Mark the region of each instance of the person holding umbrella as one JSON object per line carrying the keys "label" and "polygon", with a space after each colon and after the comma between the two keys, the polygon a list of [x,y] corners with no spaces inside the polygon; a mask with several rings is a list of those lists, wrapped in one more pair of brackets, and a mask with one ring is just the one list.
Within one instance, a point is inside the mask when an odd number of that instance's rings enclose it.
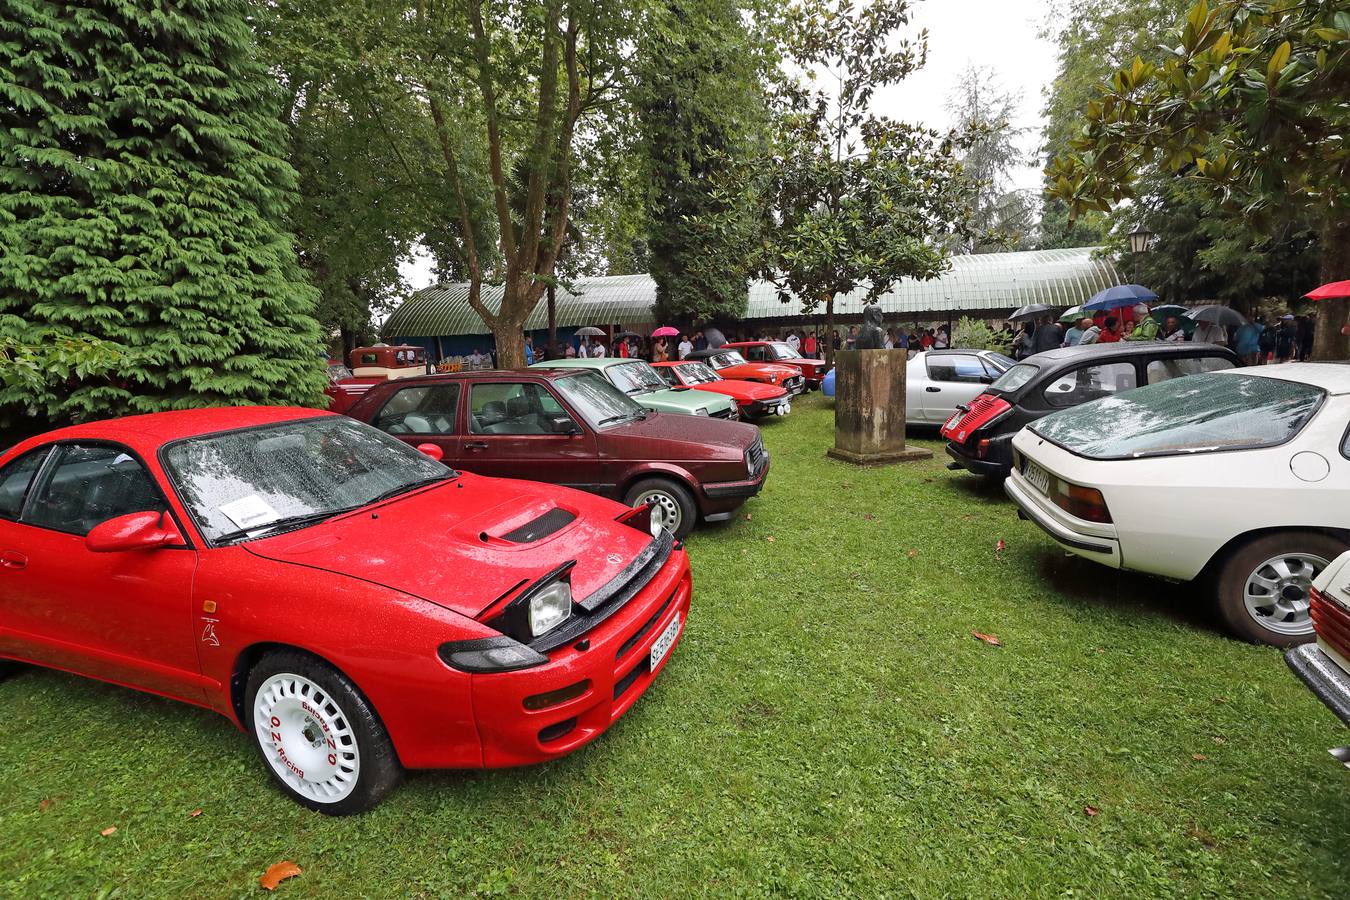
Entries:
{"label": "person holding umbrella", "polygon": [[1053,321],[1050,315],[1042,315],[1040,321],[1031,338],[1031,353],[1033,354],[1059,348],[1063,341],[1063,329]]}
{"label": "person holding umbrella", "polygon": [[1134,329],[1127,339],[1131,341],[1154,341],[1159,339],[1159,323],[1150,313],[1149,307],[1143,303],[1139,303],[1134,307],[1135,325]]}

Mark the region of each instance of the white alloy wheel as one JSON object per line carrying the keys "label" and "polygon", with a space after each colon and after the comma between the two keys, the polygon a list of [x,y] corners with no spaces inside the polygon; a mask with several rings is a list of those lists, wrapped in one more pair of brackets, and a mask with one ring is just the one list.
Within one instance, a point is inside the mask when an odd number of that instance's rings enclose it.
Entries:
{"label": "white alloy wheel", "polygon": [[1314,633],[1309,610],[1311,583],[1327,564],[1327,560],[1315,554],[1303,552],[1291,552],[1277,555],[1262,562],[1248,575],[1244,587],[1244,601],[1247,612],[1260,626],[1277,634],[1287,636],[1304,636]]}
{"label": "white alloy wheel", "polygon": [[263,755],[279,779],[299,794],[318,804],[337,803],[347,798],[357,786],[360,773],[360,752],[349,716],[323,688],[303,676],[287,673],[277,673],[266,680],[256,691],[253,714],[256,737]]}

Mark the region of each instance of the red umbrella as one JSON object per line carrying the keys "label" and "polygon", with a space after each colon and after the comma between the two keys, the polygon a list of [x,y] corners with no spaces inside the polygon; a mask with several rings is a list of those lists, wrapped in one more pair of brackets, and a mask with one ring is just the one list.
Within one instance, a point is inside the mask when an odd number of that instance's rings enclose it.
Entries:
{"label": "red umbrella", "polygon": [[664,337],[677,336],[680,332],[675,328],[668,326],[664,326],[654,330],[651,337]]}
{"label": "red umbrella", "polygon": [[1345,298],[1350,298],[1350,280],[1326,284],[1305,295],[1306,298],[1314,300]]}

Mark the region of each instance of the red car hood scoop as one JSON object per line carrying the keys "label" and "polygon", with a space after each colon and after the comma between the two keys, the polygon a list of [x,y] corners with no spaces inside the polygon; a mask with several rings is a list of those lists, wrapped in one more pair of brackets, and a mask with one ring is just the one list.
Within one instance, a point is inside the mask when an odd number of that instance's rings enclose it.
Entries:
{"label": "red car hood scoop", "polygon": [[615,504],[551,486],[462,475],[456,481],[292,533],[241,545],[252,553],[280,562],[342,574],[410,594],[473,618],[504,596],[571,560],[578,560],[572,572],[573,591],[579,601],[611,581],[651,543],[650,535],[585,508],[592,504],[603,504],[607,514]]}

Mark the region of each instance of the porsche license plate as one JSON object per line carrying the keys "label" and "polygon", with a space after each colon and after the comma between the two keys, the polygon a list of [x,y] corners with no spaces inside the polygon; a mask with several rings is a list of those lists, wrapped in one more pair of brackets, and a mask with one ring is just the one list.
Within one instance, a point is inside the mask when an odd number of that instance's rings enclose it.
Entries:
{"label": "porsche license plate", "polygon": [[682,624],[682,617],[678,612],[675,617],[657,638],[650,649],[650,669],[654,671],[667,654],[679,635]]}
{"label": "porsche license plate", "polygon": [[1026,478],[1026,480],[1034,486],[1042,493],[1049,495],[1050,479],[1049,474],[1042,468],[1034,463],[1028,461],[1024,463],[1022,475]]}

